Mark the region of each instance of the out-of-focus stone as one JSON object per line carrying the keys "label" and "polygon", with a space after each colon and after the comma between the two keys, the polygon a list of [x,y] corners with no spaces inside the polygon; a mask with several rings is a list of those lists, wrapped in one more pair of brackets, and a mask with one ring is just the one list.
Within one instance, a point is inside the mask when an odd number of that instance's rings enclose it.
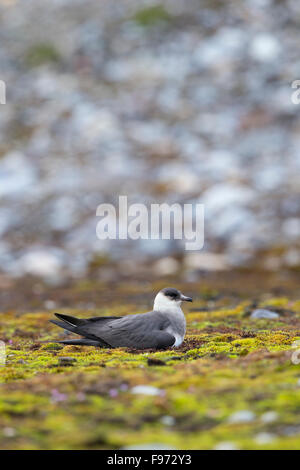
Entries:
{"label": "out-of-focus stone", "polygon": [[54,278],[58,277],[61,273],[63,266],[63,262],[62,257],[59,253],[59,250],[49,248],[48,250],[42,249],[25,253],[19,261],[18,266],[22,274],[30,274],[36,276],[40,276],[44,278]]}
{"label": "out-of-focus stone", "polygon": [[257,309],[251,313],[251,318],[258,319],[275,319],[279,318],[279,314],[275,312],[270,311],[265,309]]}
{"label": "out-of-focus stone", "polygon": [[248,423],[254,421],[256,417],[254,413],[250,410],[242,410],[234,413],[229,417],[228,422],[231,423],[235,424],[236,423]]}
{"label": "out-of-focus stone", "polygon": [[188,269],[202,270],[209,271],[222,271],[228,269],[228,265],[227,260],[225,255],[205,252],[197,253],[193,252],[186,255],[184,261],[185,267]]}
{"label": "out-of-focus stone", "polygon": [[131,389],[131,393],[136,394],[148,395],[153,396],[157,396],[162,395],[163,391],[155,387],[147,385],[137,385]]}
{"label": "out-of-focus stone", "polygon": [[174,274],[179,270],[180,266],[180,265],[176,259],[169,257],[165,257],[155,262],[153,266],[153,271],[155,275],[160,276],[164,276]]}
{"label": "out-of-focus stone", "polygon": [[274,411],[267,411],[269,412],[265,412],[260,418],[263,423],[271,423],[277,421],[279,417],[278,413]]}
{"label": "out-of-focus stone", "polygon": [[36,172],[29,159],[19,152],[12,152],[7,154],[2,158],[0,160],[0,197],[8,196],[16,198],[21,194],[23,198],[23,193],[29,190],[36,181]]}
{"label": "out-of-focus stone", "polygon": [[255,442],[260,445],[266,445],[272,443],[276,438],[277,437],[273,434],[266,432],[260,432],[262,433],[258,433],[255,437]]}
{"label": "out-of-focus stone", "polygon": [[238,449],[237,445],[233,442],[228,441],[224,441],[217,444],[214,448],[214,450],[238,450]]}
{"label": "out-of-focus stone", "polygon": [[263,62],[269,62],[274,60],[278,57],[281,48],[279,43],[276,37],[272,35],[264,33],[260,33],[255,36],[252,41],[250,45],[250,53],[252,57],[256,60]]}

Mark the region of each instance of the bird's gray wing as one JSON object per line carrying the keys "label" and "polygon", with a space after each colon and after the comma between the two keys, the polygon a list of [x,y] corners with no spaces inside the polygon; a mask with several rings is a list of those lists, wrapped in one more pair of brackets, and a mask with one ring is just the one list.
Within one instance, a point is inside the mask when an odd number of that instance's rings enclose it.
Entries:
{"label": "bird's gray wing", "polygon": [[149,313],[134,315],[129,315],[113,321],[102,323],[95,321],[92,323],[78,327],[78,333],[84,335],[96,337],[104,341],[112,347],[129,347],[139,349],[146,349],[150,348],[161,349],[174,345],[175,341],[175,337],[164,330],[171,324],[168,318],[159,312],[147,312]]}

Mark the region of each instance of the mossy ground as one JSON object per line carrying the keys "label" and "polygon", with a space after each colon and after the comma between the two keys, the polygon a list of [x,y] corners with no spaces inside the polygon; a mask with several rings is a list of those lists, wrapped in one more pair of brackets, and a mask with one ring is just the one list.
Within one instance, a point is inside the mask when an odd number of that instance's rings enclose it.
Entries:
{"label": "mossy ground", "polygon": [[[60,338],[65,334],[49,322],[53,312],[19,309],[0,313],[1,338],[7,345],[7,364],[0,367],[0,449],[116,449],[155,442],[179,449],[211,449],[227,441],[239,449],[298,449],[300,445],[300,365],[294,365],[291,360],[293,342],[300,338],[300,305],[296,292],[286,291],[276,295],[272,289],[253,294],[245,294],[250,284],[237,293],[232,281],[230,288],[208,282],[204,285],[181,286],[185,293],[195,296],[194,303],[185,307],[188,328],[185,343],[178,349],[154,352],[121,349],[103,350],[90,347],[62,346],[44,341]],[[151,295],[160,285],[131,285],[119,284],[111,296],[103,296],[103,308],[88,312],[84,307],[62,309],[66,313],[83,316],[135,313],[146,310],[151,306]],[[68,287],[68,293],[73,292],[76,305],[80,305],[79,298],[84,304],[86,292],[106,292],[105,286],[87,282]],[[249,317],[254,306],[271,308],[280,314],[279,320],[254,320]],[[233,422],[229,419],[234,413],[243,410],[254,413],[252,419],[246,422]],[[149,385],[156,388],[156,395],[133,394],[132,388],[138,385]],[[66,291],[59,297],[60,309],[68,297]]]}

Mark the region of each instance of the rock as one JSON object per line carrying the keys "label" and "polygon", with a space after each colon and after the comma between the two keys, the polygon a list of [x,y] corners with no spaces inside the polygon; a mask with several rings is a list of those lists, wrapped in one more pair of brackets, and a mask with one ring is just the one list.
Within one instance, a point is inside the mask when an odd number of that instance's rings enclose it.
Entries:
{"label": "rock", "polygon": [[171,164],[169,163],[162,166],[159,170],[158,178],[161,183],[165,184],[177,193],[182,194],[190,193],[199,190],[199,179],[195,173],[187,168],[186,165],[175,163]]}
{"label": "rock", "polygon": [[223,27],[214,34],[208,37],[208,39],[201,41],[200,45],[196,49],[195,54],[195,60],[202,66],[211,67],[216,66],[221,63],[226,62],[232,58],[238,56],[241,48],[242,48],[246,38],[246,34],[242,29],[236,28]]}
{"label": "rock", "polygon": [[252,411],[248,410],[242,410],[234,413],[228,418],[228,422],[233,424],[240,423],[245,423],[254,421],[256,416],[255,415]]}
{"label": "rock", "polygon": [[249,187],[235,184],[221,183],[213,186],[204,192],[202,196],[199,200],[199,202],[204,204],[206,213],[209,213],[211,217],[216,214],[229,207],[244,206],[248,204],[253,201],[255,197],[254,193]]}
{"label": "rock", "polygon": [[214,448],[214,450],[238,450],[238,448],[235,443],[231,442],[224,441],[217,444]]}
{"label": "rock", "polygon": [[155,387],[146,385],[139,385],[137,386],[136,386],[131,389],[131,393],[136,394],[140,394],[152,396],[158,396],[163,394],[164,392],[161,390]]}
{"label": "rock", "polygon": [[268,256],[263,262],[263,266],[266,270],[271,271],[277,271],[279,270],[281,265],[281,261],[279,256]]}
{"label": "rock", "polygon": [[77,220],[76,212],[77,212],[76,202],[75,199],[67,196],[61,197],[54,200],[50,213],[49,218],[49,222],[52,229],[61,231],[65,231],[70,230],[73,225]]}
{"label": "rock", "polygon": [[243,207],[237,207],[229,207],[221,211],[219,215],[209,224],[210,231],[215,235],[213,236],[229,239],[235,234],[251,233],[251,229],[255,223],[255,218],[251,211]]}
{"label": "rock", "polygon": [[264,413],[260,418],[262,422],[268,424],[266,423],[271,423],[277,421],[279,417],[278,413],[274,411],[270,411],[265,413]]}
{"label": "rock", "polygon": [[59,276],[61,272],[63,265],[63,259],[62,261],[63,254],[60,250],[48,247],[50,248],[46,249],[39,249],[30,251],[22,256],[18,263],[18,266],[22,274],[30,274],[36,276],[40,276],[44,278],[55,278]]}
{"label": "rock", "polygon": [[49,299],[44,301],[44,307],[48,310],[54,310],[56,307],[56,302],[53,300],[52,300]]}
{"label": "rock", "polygon": [[0,236],[4,235],[14,224],[16,221],[16,217],[13,211],[8,209],[9,208],[0,207]]}
{"label": "rock", "polygon": [[285,436],[295,436],[300,434],[300,426],[298,425],[289,425],[291,426],[287,426],[282,430],[282,434]]}
{"label": "rock", "polygon": [[261,432],[256,435],[254,439],[256,443],[260,445],[264,445],[272,443],[276,438],[277,437],[273,434],[266,432]]}
{"label": "rock", "polygon": [[296,218],[292,217],[285,220],[282,225],[282,231],[284,236],[289,238],[289,240],[299,240],[300,236],[300,222],[299,218]]}
{"label": "rock", "polygon": [[288,250],[283,257],[283,263],[289,267],[296,267],[300,266],[300,251],[295,249],[290,249],[292,250]]}
{"label": "rock", "polygon": [[184,260],[185,266],[188,269],[202,270],[209,271],[222,271],[228,268],[226,256],[222,254],[213,253],[205,252],[201,253],[193,252],[186,255]]}
{"label": "rock", "polygon": [[169,253],[170,251],[170,240],[162,239],[141,239],[134,241],[136,247],[138,251],[136,252],[142,253],[149,256],[163,256]]}
{"label": "rock", "polygon": [[256,187],[259,191],[275,191],[282,183],[283,177],[284,179],[286,173],[285,168],[278,165],[265,165],[258,173],[255,177],[254,183]]}
{"label": "rock", "polygon": [[166,415],[167,416],[163,416],[160,420],[161,423],[166,426],[171,426],[175,425],[176,421],[174,417]]}
{"label": "rock", "polygon": [[180,266],[180,265],[176,259],[169,257],[165,257],[155,262],[153,266],[153,273],[159,276],[164,276],[172,274],[174,274],[179,270]]}
{"label": "rock", "polygon": [[260,33],[255,36],[250,45],[250,53],[253,59],[263,62],[270,62],[276,59],[280,52],[281,48],[279,43],[276,37],[272,35],[265,33]]}
{"label": "rock", "polygon": [[10,437],[8,438],[15,437],[16,433],[16,430],[14,428],[10,427],[4,427],[2,432],[5,437]]}
{"label": "rock", "polygon": [[279,318],[279,314],[275,312],[270,311],[265,309],[257,309],[252,312],[250,317],[256,319],[275,319]]}
{"label": "rock", "polygon": [[223,181],[225,177],[236,176],[234,175],[240,174],[242,170],[239,164],[238,156],[231,152],[224,150],[212,150],[208,156],[207,167],[208,173],[209,171],[209,176],[217,181]]}
{"label": "rock", "polygon": [[20,194],[23,196],[24,192],[31,188],[36,183],[36,172],[29,159],[19,152],[12,152],[5,155],[0,161],[0,197],[11,196],[15,198]]}

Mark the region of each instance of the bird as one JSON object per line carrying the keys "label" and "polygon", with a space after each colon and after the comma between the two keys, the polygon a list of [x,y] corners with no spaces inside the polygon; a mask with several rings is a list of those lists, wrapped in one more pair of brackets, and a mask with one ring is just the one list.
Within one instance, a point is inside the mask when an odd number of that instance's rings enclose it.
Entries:
{"label": "bird", "polygon": [[182,301],[192,302],[192,298],[184,295],[176,288],[168,287],[159,291],[155,298],[154,303],[153,310],[147,313],[128,315],[121,317],[114,316],[102,317],[94,317],[86,319],[80,319],[65,314],[55,313],[58,320],[49,320],[54,324],[62,328],[83,337],[79,339],[62,340],[57,342],[66,345],[76,345],[93,346],[101,348],[113,348],[124,347],[138,349],[164,349],[180,346],[183,342],[186,330],[186,322],[184,314],[181,308]]}

